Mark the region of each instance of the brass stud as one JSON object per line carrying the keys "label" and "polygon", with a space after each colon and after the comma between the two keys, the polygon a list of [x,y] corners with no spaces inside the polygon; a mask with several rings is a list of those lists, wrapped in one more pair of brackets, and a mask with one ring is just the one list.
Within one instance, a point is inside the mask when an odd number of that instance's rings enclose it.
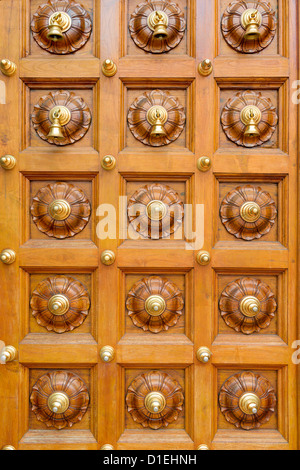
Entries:
{"label": "brass stud", "polygon": [[116,159],[114,156],[110,155],[107,155],[102,159],[101,164],[102,168],[108,171],[113,170],[116,166]]}
{"label": "brass stud", "polygon": [[242,218],[245,222],[254,223],[260,218],[261,214],[261,209],[259,205],[256,202],[252,201],[248,201],[241,206],[240,210],[240,214]]}
{"label": "brass stud", "polygon": [[165,408],[166,406],[166,400],[163,394],[159,392],[152,392],[148,394],[147,394],[144,401],[145,406],[148,411],[153,414],[161,413]]}
{"label": "brass stud", "polygon": [[254,393],[249,392],[242,395],[239,401],[239,407],[243,413],[247,414],[248,415],[252,415],[257,414],[260,408],[261,404],[260,398]]}
{"label": "brass stud", "polygon": [[14,168],[16,164],[16,158],[11,155],[5,155],[0,158],[0,164],[2,168],[6,170],[10,170]]}
{"label": "brass stud", "polygon": [[200,251],[197,255],[197,261],[200,265],[205,266],[209,264],[211,260],[211,258],[210,254],[206,251]]}
{"label": "brass stud", "polygon": [[167,214],[167,208],[166,204],[159,200],[152,200],[147,206],[146,210],[149,219],[154,221],[158,221],[163,219]]}
{"label": "brass stud", "polygon": [[104,265],[109,266],[115,263],[116,257],[114,252],[110,250],[106,250],[102,252],[101,257],[101,261]]}
{"label": "brass stud", "polygon": [[2,73],[3,74],[7,76],[12,76],[16,71],[17,67],[15,63],[7,59],[3,59],[0,63],[0,69]]}
{"label": "brass stud", "polygon": [[16,450],[15,447],[14,447],[11,445],[6,445],[2,447],[1,450]]}
{"label": "brass stud", "polygon": [[109,444],[107,444],[103,445],[100,449],[101,450],[114,450],[114,447],[113,446]]}
{"label": "brass stud", "polygon": [[8,345],[10,346],[6,346],[2,349],[0,358],[2,363],[6,364],[7,362],[11,362],[15,360],[17,355],[17,351],[15,347]]}
{"label": "brass stud", "polygon": [[201,347],[197,352],[197,358],[199,361],[200,362],[205,364],[209,362],[212,356],[212,354],[208,347]]}
{"label": "brass stud", "polygon": [[159,316],[163,314],[166,309],[166,303],[163,297],[158,295],[152,295],[147,298],[145,302],[145,309],[148,314],[152,316]]}
{"label": "brass stud", "polygon": [[113,347],[109,346],[105,346],[101,348],[100,352],[100,356],[103,362],[107,363],[112,362],[115,356],[115,351]]}
{"label": "brass stud", "polygon": [[68,409],[70,404],[70,402],[69,398],[67,394],[63,392],[56,392],[52,394],[51,394],[48,399],[48,407],[53,413],[57,414],[61,414],[65,413]]}
{"label": "brass stud", "polygon": [[65,200],[54,200],[49,206],[48,211],[50,216],[55,220],[59,221],[63,221],[67,219],[70,216],[71,212],[71,207],[69,203]]}
{"label": "brass stud", "polygon": [[245,296],[240,303],[239,309],[244,316],[251,318],[255,317],[260,311],[261,309],[261,304],[260,302],[256,297],[252,296]]}
{"label": "brass stud", "polygon": [[56,316],[61,316],[67,313],[70,307],[69,301],[67,297],[63,295],[58,294],[51,297],[48,302],[48,308],[51,313]]}
{"label": "brass stud", "polygon": [[1,261],[5,264],[9,265],[14,263],[16,259],[16,253],[11,249],[6,249],[1,252],[0,257]]}
{"label": "brass stud", "polygon": [[112,60],[108,59],[104,61],[102,65],[102,72],[106,77],[110,77],[114,76],[117,72],[117,66]]}
{"label": "brass stud", "polygon": [[205,172],[209,171],[211,169],[212,163],[211,159],[208,157],[204,157],[206,156],[199,158],[197,163],[197,167],[200,171]]}
{"label": "brass stud", "polygon": [[212,73],[213,69],[213,65],[210,59],[204,59],[199,65],[198,69],[199,73],[203,76],[208,76]]}
{"label": "brass stud", "polygon": [[201,445],[196,449],[201,451],[202,450],[206,451],[210,450],[208,446],[204,444],[202,445]]}

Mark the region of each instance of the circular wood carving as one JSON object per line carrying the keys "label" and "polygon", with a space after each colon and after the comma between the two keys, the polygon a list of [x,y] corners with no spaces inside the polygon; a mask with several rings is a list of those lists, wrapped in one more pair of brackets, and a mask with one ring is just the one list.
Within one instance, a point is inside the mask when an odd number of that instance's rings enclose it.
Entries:
{"label": "circular wood carving", "polygon": [[[275,11],[273,10],[268,2],[260,1],[252,1],[236,0],[229,4],[229,5],[224,13],[222,20],[221,27],[223,35],[228,44],[234,49],[239,52],[246,53],[257,53],[269,46],[275,37],[277,26],[277,21]],[[254,23],[258,22],[258,34],[256,38],[248,37],[246,33],[247,29],[243,23],[243,16],[245,16],[247,10],[258,10]]]}
{"label": "circular wood carving", "polygon": [[[51,144],[62,146],[71,144],[83,138],[90,126],[92,117],[89,109],[84,100],[75,94],[75,93],[64,90],[58,90],[60,91],[51,92],[44,96],[39,100],[38,104],[34,106],[32,117],[33,126],[40,138]],[[56,139],[52,137],[48,137],[52,123],[50,116],[51,110],[55,107],[64,107],[68,109],[70,113],[70,120],[62,126],[63,139]]]}
{"label": "circular wood carving", "polygon": [[[173,422],[178,419],[179,414],[183,408],[184,399],[182,387],[168,374],[157,371],[153,371],[148,373],[142,374],[135,378],[128,389],[126,397],[126,402],[128,411],[131,415],[134,421],[141,425],[145,428],[149,427],[155,430],[166,427]],[[157,394],[159,407],[157,412],[150,411],[151,409],[148,404],[152,394]]]}
{"label": "circular wood carving", "polygon": [[[261,92],[250,91],[238,92],[233,98],[228,100],[222,112],[221,121],[223,129],[228,139],[240,146],[251,148],[262,145],[270,140],[276,129],[278,122],[278,116],[275,108],[269,98],[263,97]],[[257,121],[253,124],[257,132],[256,135],[247,134],[247,125],[242,116],[243,110],[252,110],[257,113]]]}
{"label": "circular wood carving", "polygon": [[182,224],[184,215],[184,205],[176,191],[166,185],[159,184],[150,184],[143,187],[136,191],[130,199],[128,203],[128,218],[132,228],[139,233],[145,238],[157,239],[166,238],[177,231]]}
{"label": "circular wood carving", "polygon": [[147,52],[158,54],[168,52],[178,46],[184,35],[186,27],[186,22],[183,13],[177,4],[162,0],[152,0],[138,5],[131,17],[129,24],[129,28],[131,36],[136,45]]}
{"label": "circular wood carving", "polygon": [[[276,396],[273,388],[267,379],[257,374],[250,372],[243,372],[245,373],[235,375],[229,378],[221,388],[219,396],[219,403],[221,411],[224,415],[227,421],[237,427],[246,430],[250,430],[259,428],[264,424],[268,422],[274,412],[276,404]],[[259,402],[257,413],[248,414],[241,409],[241,398],[248,393],[255,394]]]}
{"label": "circular wood carving", "polygon": [[255,187],[251,185],[238,187],[229,193],[224,199],[221,205],[220,211],[220,215],[222,222],[229,233],[233,235],[237,238],[249,241],[260,238],[269,233],[276,220],[277,215],[277,211],[275,203],[269,193],[263,190],[259,187]]}
{"label": "circular wood carving", "polygon": [[145,331],[149,331],[152,333],[159,333],[176,325],[180,317],[183,313],[184,303],[182,294],[178,287],[167,279],[156,276],[142,279],[135,284],[130,291],[127,298],[126,305],[129,315],[135,326],[141,328]]}
{"label": "circular wood carving", "polygon": [[50,331],[57,333],[64,333],[79,327],[85,320],[89,312],[90,304],[89,296],[86,288],[78,281],[68,276],[52,276],[40,282],[33,292],[30,303],[32,310],[32,314],[35,318],[38,324]]}
{"label": "circular wood carving", "polygon": [[249,278],[243,278],[230,283],[226,287],[222,293],[219,303],[219,307],[221,315],[227,325],[236,331],[248,335],[258,332],[269,327],[277,309],[277,303],[274,294],[268,285],[257,279]]}
{"label": "circular wood carving", "polygon": [[[78,3],[72,0],[50,0],[45,4],[41,5],[33,16],[31,24],[31,30],[33,34],[33,37],[39,46],[51,53],[56,54],[69,54],[75,52],[84,46],[90,37],[92,29],[92,23],[91,18],[87,11]],[[54,14],[60,12],[67,13],[72,23],[68,25],[66,31],[63,30],[61,39],[55,41],[48,38],[49,29],[49,25]]]}
{"label": "circular wood carving", "polygon": [[178,99],[166,91],[157,90],[145,93],[137,98],[131,106],[128,115],[128,123],[131,131],[135,138],[144,144],[154,147],[158,147],[170,144],[178,138],[184,129],[186,118],[183,106],[180,104]]}
{"label": "circular wood carving", "polygon": [[32,217],[38,229],[50,237],[61,239],[72,237],[81,232],[85,227],[89,220],[91,212],[91,207],[89,201],[83,191],[72,184],[63,182],[49,184],[40,189],[33,199],[31,210]]}
{"label": "circular wood carving", "polygon": [[[41,376],[33,387],[30,399],[32,406],[32,410],[35,414],[38,420],[46,424],[46,426],[61,429],[72,426],[81,421],[88,408],[89,402],[89,393],[87,388],[83,381],[80,377],[73,373],[65,371],[54,371]],[[49,406],[49,399],[53,394],[62,392],[66,397],[68,408],[62,413],[54,413]]]}

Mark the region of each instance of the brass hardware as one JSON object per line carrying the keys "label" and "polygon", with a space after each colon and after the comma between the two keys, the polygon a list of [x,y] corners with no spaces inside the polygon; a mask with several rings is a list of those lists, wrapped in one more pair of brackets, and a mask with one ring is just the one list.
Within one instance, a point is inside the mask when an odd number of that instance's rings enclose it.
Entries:
{"label": "brass hardware", "polygon": [[68,409],[70,404],[70,402],[69,398],[67,394],[63,392],[56,392],[52,394],[51,394],[48,399],[48,407],[53,413],[57,414],[61,414],[65,413]]}
{"label": "brass hardware", "polygon": [[3,263],[9,265],[14,263],[16,259],[16,253],[11,249],[6,249],[1,252],[0,258]]}
{"label": "brass hardware", "polygon": [[160,413],[165,409],[166,405],[166,400],[163,394],[159,392],[152,392],[148,394],[147,394],[144,401],[145,406],[147,410],[151,413],[155,414]]}
{"label": "brass hardware", "polygon": [[239,401],[239,407],[243,413],[247,414],[248,415],[252,415],[257,414],[260,408],[261,404],[260,398],[255,394],[251,392],[248,392],[243,395],[242,396]]}
{"label": "brass hardware", "polygon": [[61,221],[66,220],[69,216],[71,212],[71,207],[69,203],[65,200],[54,200],[48,207],[48,211],[51,217],[56,220]]}
{"label": "brass hardware", "polygon": [[11,445],[6,445],[4,446],[3,446],[1,450],[16,450],[15,447],[14,447]]}
{"label": "brass hardware", "polygon": [[210,59],[204,59],[199,65],[198,69],[199,73],[203,76],[208,76],[212,73],[213,69],[213,65]]}
{"label": "brass hardware", "polygon": [[252,9],[249,9],[245,10],[241,17],[241,23],[244,29],[246,30],[244,35],[244,39],[248,40],[252,40],[259,39],[260,35],[259,28],[261,26],[262,22],[262,16],[260,12],[256,9],[250,8]]}
{"label": "brass hardware", "polygon": [[102,159],[101,164],[102,168],[109,171],[109,170],[113,170],[116,166],[116,160],[114,156],[110,155],[107,155]]}
{"label": "brass hardware", "polygon": [[10,155],[5,155],[0,158],[0,164],[2,168],[6,170],[10,170],[14,168],[16,164],[16,158]]}
{"label": "brass hardware", "polygon": [[0,358],[2,363],[7,364],[5,363],[10,362],[14,361],[17,355],[17,351],[14,347],[9,345],[10,346],[6,346],[2,349]]}
{"label": "brass hardware", "polygon": [[212,165],[211,159],[208,157],[202,157],[198,159],[197,166],[200,171],[205,172],[206,172],[210,170]]}
{"label": "brass hardware", "polygon": [[204,363],[208,363],[210,360],[212,356],[212,354],[210,350],[206,347],[201,347],[197,352],[197,358],[200,362]]}
{"label": "brass hardware", "polygon": [[102,360],[102,361],[107,363],[112,362],[115,356],[115,351],[113,347],[109,346],[105,346],[101,348],[100,352],[100,356]]}
{"label": "brass hardware", "polygon": [[65,137],[62,132],[62,127],[66,125],[70,122],[71,118],[71,113],[69,109],[67,107],[63,106],[56,106],[51,109],[51,110],[49,114],[49,118],[52,123],[49,133],[46,138],[51,138],[64,139]]}
{"label": "brass hardware", "polygon": [[7,76],[12,76],[16,71],[17,67],[15,63],[7,59],[2,59],[0,63],[0,69],[3,74]]}
{"label": "brass hardware", "polygon": [[145,309],[149,315],[154,316],[160,316],[166,309],[166,303],[163,297],[158,295],[152,295],[147,298],[145,302]]}
{"label": "brass hardware", "polygon": [[100,449],[101,450],[114,450],[114,447],[113,446],[109,444],[107,444],[103,445]]}
{"label": "brass hardware", "polygon": [[72,22],[71,18],[66,12],[60,11],[52,14],[49,19],[49,30],[47,36],[47,38],[55,42],[62,39],[63,37],[63,33],[64,33],[70,29]]}
{"label": "brass hardware", "polygon": [[259,300],[256,297],[252,296],[245,296],[240,303],[239,310],[240,308],[241,313],[247,317],[252,318],[254,317],[260,312],[261,308],[261,304]]}
{"label": "brass hardware", "polygon": [[114,76],[117,72],[117,66],[112,60],[108,59],[104,61],[102,65],[102,72],[106,77],[110,77]]}
{"label": "brass hardware", "polygon": [[104,265],[109,266],[113,264],[114,264],[116,257],[114,252],[109,250],[105,250],[101,255],[101,261]]}
{"label": "brass hardware", "polygon": [[254,223],[260,218],[261,214],[261,210],[260,206],[256,203],[254,202],[248,201],[241,206],[240,210],[240,214],[242,218],[245,222]]}
{"label": "brass hardware", "polygon": [[147,214],[149,219],[152,220],[157,221],[161,220],[166,216],[167,212],[167,206],[162,201],[158,200],[152,200],[147,206]]}
{"label": "brass hardware", "polygon": [[149,27],[153,32],[153,36],[158,39],[165,39],[168,37],[168,33],[167,28],[169,23],[169,19],[167,14],[165,12],[158,10],[157,10],[153,12],[148,16],[147,23]]}
{"label": "brass hardware", "polygon": [[63,315],[69,311],[70,306],[68,298],[66,296],[58,294],[51,297],[48,302],[48,308],[50,312],[54,315],[59,316]]}
{"label": "brass hardware", "polygon": [[260,136],[260,132],[257,126],[261,122],[262,116],[260,109],[256,106],[249,105],[245,107],[244,107],[241,112],[241,119],[242,123],[246,126],[244,133],[245,136],[253,137]]}
{"label": "brass hardware", "polygon": [[197,450],[202,450],[206,451],[210,450],[208,446],[203,444],[204,445],[200,445]]}
{"label": "brass hardware", "polygon": [[156,137],[166,136],[167,134],[164,128],[164,124],[167,122],[168,118],[168,113],[164,107],[163,106],[155,105],[150,108],[147,113],[147,120],[148,122],[152,127],[150,135]]}
{"label": "brass hardware", "polygon": [[211,257],[209,253],[205,251],[200,251],[197,255],[197,261],[200,265],[205,266],[209,264],[211,260]]}

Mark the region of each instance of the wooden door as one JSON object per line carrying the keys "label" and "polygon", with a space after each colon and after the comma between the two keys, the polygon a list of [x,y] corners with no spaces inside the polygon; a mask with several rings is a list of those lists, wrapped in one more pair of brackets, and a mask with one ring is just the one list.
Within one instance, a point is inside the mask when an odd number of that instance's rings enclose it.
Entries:
{"label": "wooden door", "polygon": [[297,108],[291,96],[297,75],[296,37],[297,19],[296,0],[245,1],[209,0],[146,1],[126,0],[77,1],[3,0],[0,23],[4,35],[0,47],[2,63],[1,90],[1,206],[1,361],[0,370],[2,413],[0,448],[30,449],[283,449],[297,449],[297,407],[296,370],[292,347],[297,338],[296,304],[297,176]]}

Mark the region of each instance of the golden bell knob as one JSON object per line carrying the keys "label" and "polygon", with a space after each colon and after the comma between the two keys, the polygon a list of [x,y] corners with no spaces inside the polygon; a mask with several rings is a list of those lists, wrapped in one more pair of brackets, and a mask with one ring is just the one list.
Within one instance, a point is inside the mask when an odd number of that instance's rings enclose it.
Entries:
{"label": "golden bell knob", "polygon": [[150,135],[153,136],[159,137],[160,136],[165,136],[166,134],[166,132],[162,124],[161,123],[157,123],[152,127]]}
{"label": "golden bell knob", "polygon": [[54,138],[59,139],[61,140],[65,138],[62,132],[62,126],[61,126],[59,117],[54,117],[52,125],[50,126],[50,130],[48,136],[47,134],[47,138]]}
{"label": "golden bell knob", "polygon": [[262,22],[262,16],[260,12],[258,10],[254,9],[247,9],[243,14],[241,20],[242,20],[242,24],[246,31],[245,30],[244,39],[247,40],[255,40],[260,38],[260,34],[259,27],[261,26]]}
{"label": "golden bell knob", "polygon": [[252,117],[248,126],[247,124],[247,126],[244,133],[245,136],[253,137],[260,136],[260,133],[256,124],[253,118]]}
{"label": "golden bell knob", "polygon": [[49,30],[47,36],[47,38],[55,42],[62,39],[63,37],[62,28],[57,22],[53,22],[53,24],[49,25]]}
{"label": "golden bell knob", "polygon": [[157,25],[154,31],[153,36],[158,39],[166,39],[168,36],[168,34],[166,26],[164,24],[161,24]]}

